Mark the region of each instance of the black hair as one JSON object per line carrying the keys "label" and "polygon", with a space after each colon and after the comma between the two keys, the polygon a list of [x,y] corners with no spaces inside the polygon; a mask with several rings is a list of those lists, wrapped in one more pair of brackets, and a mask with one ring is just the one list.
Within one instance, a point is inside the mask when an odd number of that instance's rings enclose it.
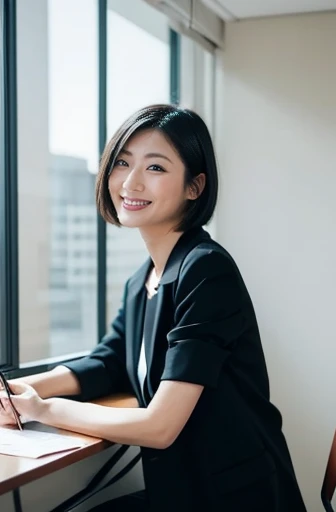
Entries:
{"label": "black hair", "polygon": [[102,155],[96,185],[96,199],[98,211],[107,222],[120,226],[118,217],[108,189],[108,179],[113,169],[116,158],[131,136],[146,129],[155,129],[160,131],[173,146],[178,153],[185,166],[185,186],[192,186],[198,192],[198,185],[196,179],[199,174],[204,173],[206,178],[204,189],[196,199],[187,201],[187,205],[180,223],[175,230],[183,232],[195,227],[200,227],[208,223],[213,214],[217,200],[218,190],[218,174],[213,145],[207,126],[199,115],[190,110],[171,105],[152,105],[141,109],[126,120],[107,144]]}

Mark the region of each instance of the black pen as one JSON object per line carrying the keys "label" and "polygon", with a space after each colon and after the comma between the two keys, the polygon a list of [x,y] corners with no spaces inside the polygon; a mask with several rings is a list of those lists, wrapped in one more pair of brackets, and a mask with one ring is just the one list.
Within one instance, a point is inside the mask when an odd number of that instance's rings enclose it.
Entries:
{"label": "black pen", "polygon": [[[7,395],[9,402],[11,408],[17,425],[19,429],[19,430],[23,431],[23,426],[18,413],[13,404],[11,397],[14,393],[12,393],[12,392],[6,378],[2,372],[0,370],[0,388],[4,389]],[[2,408],[4,408],[2,404],[0,399],[0,401]]]}

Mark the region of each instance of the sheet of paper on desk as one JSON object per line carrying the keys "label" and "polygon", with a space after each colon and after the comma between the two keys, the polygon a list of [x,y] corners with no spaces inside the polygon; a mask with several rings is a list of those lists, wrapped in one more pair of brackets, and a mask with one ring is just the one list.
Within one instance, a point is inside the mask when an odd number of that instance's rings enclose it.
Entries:
{"label": "sheet of paper on desk", "polygon": [[0,427],[0,454],[34,458],[38,458],[42,456],[82,447],[86,444],[83,440],[74,436],[63,435],[53,432],[45,426],[33,422],[25,424],[23,432],[16,429]]}

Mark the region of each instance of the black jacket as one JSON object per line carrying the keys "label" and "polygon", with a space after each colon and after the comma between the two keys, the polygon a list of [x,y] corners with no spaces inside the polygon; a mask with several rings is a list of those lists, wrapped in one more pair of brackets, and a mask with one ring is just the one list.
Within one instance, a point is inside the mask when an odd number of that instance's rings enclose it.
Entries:
{"label": "black jacket", "polygon": [[146,345],[147,376],[144,402],[138,383],[137,368],[142,338],[145,297],[145,281],[152,264],[150,259],[129,279],[125,287],[123,305],[112,325],[112,330],[88,357],[66,364],[79,378],[84,401],[122,390],[130,390],[135,393],[141,406],[147,406],[162,380],[186,381],[203,385],[204,390],[187,424],[175,442],[165,450],[142,448],[144,477],[152,508],[155,512],[207,510],[225,510],[225,493],[239,489],[276,472],[278,476],[280,500],[279,512],[302,512],[306,510],[301,497],[282,430],[281,413],[269,402],[269,382],[256,319],[252,303],[240,273],[231,256],[202,229],[194,229],[182,235],[170,255],[158,289],[157,308],[151,338]]}

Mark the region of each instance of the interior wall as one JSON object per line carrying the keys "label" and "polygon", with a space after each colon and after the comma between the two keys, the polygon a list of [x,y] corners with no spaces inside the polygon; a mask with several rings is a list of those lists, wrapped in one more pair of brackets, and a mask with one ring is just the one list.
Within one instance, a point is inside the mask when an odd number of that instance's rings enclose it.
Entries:
{"label": "interior wall", "polygon": [[243,21],[226,25],[225,50],[219,55],[220,67],[217,85],[216,144],[221,171],[221,189],[217,225],[218,239],[236,259],[252,297],[258,318],[270,376],[272,400],[283,413],[285,432],[308,510],[316,512],[321,511],[320,490],[327,458],[336,424],[335,395],[336,385],[334,323],[335,316],[336,254],[335,224],[336,218],[336,107],[336,12]]}

